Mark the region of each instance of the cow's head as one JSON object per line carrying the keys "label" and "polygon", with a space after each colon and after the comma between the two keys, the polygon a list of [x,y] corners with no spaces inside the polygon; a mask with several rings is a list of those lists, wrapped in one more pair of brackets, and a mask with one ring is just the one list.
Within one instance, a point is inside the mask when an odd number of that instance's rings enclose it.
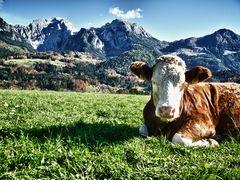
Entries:
{"label": "cow's head", "polygon": [[196,67],[191,70],[186,71],[186,66],[184,61],[178,56],[164,55],[165,56],[160,56],[157,60],[155,65],[151,68],[143,62],[136,62],[132,63],[130,68],[133,73],[143,79],[151,81],[152,87],[152,94],[153,102],[155,106],[155,115],[161,119],[162,121],[169,122],[173,121],[176,117],[178,117],[180,112],[179,112],[181,100],[183,93],[184,89],[184,85],[191,84],[203,81],[211,77],[212,75],[210,70],[206,68],[199,66]]}

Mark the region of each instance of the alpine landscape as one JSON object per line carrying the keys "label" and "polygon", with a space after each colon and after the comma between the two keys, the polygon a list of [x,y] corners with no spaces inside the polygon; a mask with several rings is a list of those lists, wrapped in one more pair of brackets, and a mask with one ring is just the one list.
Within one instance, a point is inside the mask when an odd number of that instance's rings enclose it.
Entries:
{"label": "alpine landscape", "polygon": [[198,1],[188,0],[43,0],[0,0],[0,179],[74,179],[131,179],[240,179],[240,160],[239,103],[240,63],[240,4],[238,0],[204,0]]}
{"label": "alpine landscape", "polygon": [[0,35],[1,79],[3,80],[0,87],[13,87],[27,89],[74,90],[80,91],[109,92],[134,92],[145,93],[149,91],[149,86],[130,73],[129,67],[132,62],[140,60],[152,65],[157,57],[164,54],[173,54],[182,57],[185,61],[189,69],[199,65],[207,67],[212,71],[214,75],[211,81],[229,81],[240,82],[239,74],[240,62],[240,36],[229,29],[221,29],[217,30],[211,34],[201,37],[192,37],[171,42],[157,39],[147,32],[140,25],[123,20],[117,19],[98,28],[92,27],[88,29],[83,28],[77,30],[74,25],[65,19],[59,18],[45,19],[35,20],[27,26],[15,25],[10,25],[1,18],[0,21]]}

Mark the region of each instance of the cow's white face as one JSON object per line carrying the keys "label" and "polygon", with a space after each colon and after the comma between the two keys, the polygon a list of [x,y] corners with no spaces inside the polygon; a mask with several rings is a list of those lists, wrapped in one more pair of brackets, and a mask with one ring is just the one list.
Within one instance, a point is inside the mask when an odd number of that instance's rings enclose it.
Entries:
{"label": "cow's white face", "polygon": [[170,122],[174,120],[175,118],[179,116],[179,112],[181,99],[183,94],[183,88],[182,88],[185,81],[185,76],[186,66],[183,60],[180,58],[176,56],[171,56],[167,55],[169,56],[162,56],[158,59],[156,64],[153,68],[153,72],[151,80],[152,86],[152,91],[153,101],[156,108],[155,110],[155,114],[156,116],[161,118],[162,121]]}

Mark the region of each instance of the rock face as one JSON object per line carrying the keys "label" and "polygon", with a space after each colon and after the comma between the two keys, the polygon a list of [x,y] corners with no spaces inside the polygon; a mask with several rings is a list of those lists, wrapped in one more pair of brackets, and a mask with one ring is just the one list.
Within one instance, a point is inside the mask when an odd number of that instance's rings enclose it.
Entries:
{"label": "rock face", "polygon": [[128,22],[116,19],[110,23],[108,23],[103,26],[99,28],[94,28],[86,29],[82,28],[79,32],[71,37],[67,44],[64,48],[64,50],[71,50],[86,51],[96,53],[100,55],[109,57],[110,56],[117,56],[121,54],[126,51],[133,50],[140,50],[140,49],[144,50],[148,49],[149,50],[153,50],[159,52],[161,48],[166,47],[168,43],[163,41],[163,42],[158,40],[154,38],[148,33],[140,26],[136,24],[132,24]]}
{"label": "rock face", "polygon": [[19,33],[15,32],[14,26],[7,24],[1,17],[0,19],[0,39],[3,40],[7,41],[11,42],[10,41],[18,43],[24,43],[26,42],[24,37],[22,37]]}
{"label": "rock face", "polygon": [[128,22],[116,19],[110,23],[105,24],[105,25],[100,28],[96,29],[97,34],[104,44],[104,48],[106,56],[114,56],[119,55],[126,51],[133,50],[153,50],[159,52],[161,48],[165,47],[169,44],[168,43],[163,41],[160,41],[154,38],[148,33],[140,26],[134,23],[132,24]]}
{"label": "rock face", "polygon": [[80,31],[75,34],[69,38],[68,42],[66,44],[63,48],[65,50],[76,51],[87,52],[91,52],[91,53],[103,56],[105,55],[104,46],[103,42],[100,40],[96,33],[96,31],[94,28],[90,29],[81,28]]}
{"label": "rock face", "polygon": [[66,20],[58,18],[52,18],[54,19],[50,19],[34,20],[32,23],[25,27],[23,26],[15,26],[15,31],[17,32],[29,42],[35,50],[40,51],[50,51],[48,50],[58,51],[63,50],[66,43],[71,35],[76,31],[74,27],[71,23]]}

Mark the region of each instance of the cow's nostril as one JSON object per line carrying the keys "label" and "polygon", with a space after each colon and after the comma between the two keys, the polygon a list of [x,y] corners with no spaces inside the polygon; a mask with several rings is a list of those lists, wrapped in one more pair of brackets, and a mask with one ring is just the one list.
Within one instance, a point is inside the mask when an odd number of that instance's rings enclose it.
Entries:
{"label": "cow's nostril", "polygon": [[164,114],[164,109],[165,108],[161,107],[159,109],[160,114]]}
{"label": "cow's nostril", "polygon": [[174,114],[176,110],[175,109],[174,107],[172,110],[172,114]]}

